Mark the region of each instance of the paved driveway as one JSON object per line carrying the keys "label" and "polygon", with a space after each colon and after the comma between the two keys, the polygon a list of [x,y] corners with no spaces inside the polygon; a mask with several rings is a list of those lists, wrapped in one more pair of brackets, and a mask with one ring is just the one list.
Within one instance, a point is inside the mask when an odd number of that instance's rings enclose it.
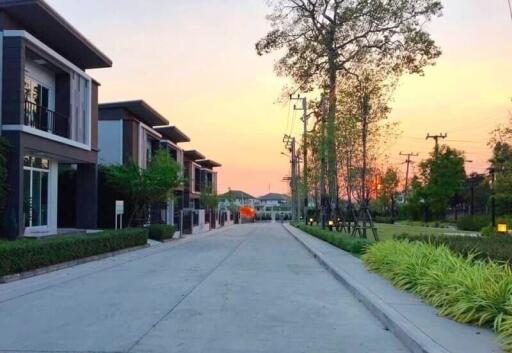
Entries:
{"label": "paved driveway", "polygon": [[199,239],[155,247],[33,278],[0,286],[0,352],[155,352],[254,353],[258,352],[293,353],[303,352],[312,353],[336,352],[357,353],[398,353],[407,351],[347,290],[336,281],[278,224],[257,224],[231,227]]}

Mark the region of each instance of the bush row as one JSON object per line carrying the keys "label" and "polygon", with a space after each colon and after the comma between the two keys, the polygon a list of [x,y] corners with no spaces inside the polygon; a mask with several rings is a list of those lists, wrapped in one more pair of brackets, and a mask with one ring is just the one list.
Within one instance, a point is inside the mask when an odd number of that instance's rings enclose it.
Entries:
{"label": "bush row", "polygon": [[512,263],[512,237],[500,235],[496,235],[483,237],[457,236],[427,235],[409,235],[406,234],[394,237],[399,240],[403,240],[418,241],[431,244],[435,246],[445,245],[454,252],[461,255],[473,257],[477,259],[486,260],[490,259],[495,261]]}
{"label": "bush row", "polygon": [[149,226],[149,238],[153,240],[161,241],[165,240],[172,239],[175,233],[176,229],[174,225],[160,224],[154,224]]}
{"label": "bush row", "polygon": [[419,296],[432,305],[439,309],[440,314],[451,318],[459,322],[494,327],[495,331],[503,338],[504,346],[507,352],[512,352],[512,269],[507,265],[494,262],[485,262],[453,253],[447,246],[435,246],[421,242],[415,242],[392,240],[375,244],[369,247],[363,258],[369,268],[391,281],[400,289],[407,290]]}
{"label": "bush row", "polygon": [[476,215],[472,216],[463,216],[458,218],[457,223],[457,228],[460,230],[471,231],[475,231],[479,232],[483,228],[491,224],[491,219],[489,216],[481,215]]}
{"label": "bush row", "polygon": [[117,231],[105,231],[97,234],[70,236],[65,236],[56,238],[39,240],[19,240],[8,242],[6,241],[0,242],[0,276],[28,271],[43,267],[105,253],[116,251],[127,248],[144,245],[147,243],[148,233],[147,229],[126,229]]}
{"label": "bush row", "polygon": [[307,233],[325,241],[337,247],[354,254],[359,255],[363,254],[365,250],[370,243],[367,239],[356,238],[344,233],[335,232],[320,228],[316,226],[310,226],[302,224],[295,224],[296,227]]}
{"label": "bush row", "polygon": [[389,224],[394,224],[396,220],[396,218],[384,216],[375,216],[374,220],[376,223]]}

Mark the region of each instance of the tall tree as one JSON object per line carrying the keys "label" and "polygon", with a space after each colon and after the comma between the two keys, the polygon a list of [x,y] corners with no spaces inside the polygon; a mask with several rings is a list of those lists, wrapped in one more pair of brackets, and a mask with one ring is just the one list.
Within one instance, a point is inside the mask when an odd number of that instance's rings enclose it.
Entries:
{"label": "tall tree", "polygon": [[140,225],[146,221],[148,217],[149,208],[153,204],[167,201],[172,195],[172,191],[183,182],[181,177],[179,164],[170,156],[168,152],[162,149],[157,151],[147,168],[140,168],[137,163],[132,162],[122,165],[113,165],[105,168],[107,182],[120,193],[122,194],[131,205],[131,213],[129,217],[128,225]]}
{"label": "tall tree", "polygon": [[392,218],[394,217],[395,203],[399,182],[398,174],[397,170],[392,168],[388,168],[385,173],[380,179],[380,187],[378,191],[378,198],[387,210],[389,210],[389,214]]}
{"label": "tall tree", "polygon": [[[389,143],[396,135],[398,124],[386,121],[391,109],[389,105],[396,81],[396,76],[389,75],[378,67],[366,65],[357,72],[349,75],[340,82],[338,89],[339,104],[337,114],[337,133],[338,161],[342,168],[346,179],[344,183],[350,207],[353,192],[357,196],[357,200],[362,207],[368,207],[370,195],[369,183],[371,178],[371,171],[376,169],[376,165],[385,150],[384,145]],[[353,173],[356,168],[358,173]]]}
{"label": "tall tree", "polygon": [[328,109],[325,140],[327,160],[328,188],[331,208],[333,209],[337,193],[336,176],[336,146],[335,135],[336,125],[337,95],[336,91],[339,73],[350,71],[354,66],[372,56],[377,61],[386,64],[397,73],[406,72],[421,73],[424,66],[430,64],[440,55],[440,51],[423,27],[424,23],[441,14],[442,6],[440,0],[273,0],[274,9],[272,14],[268,16],[272,29],[266,36],[256,43],[256,49],[259,55],[284,50],[284,55],[276,64],[276,72],[281,75],[291,77],[298,90],[307,91],[320,87],[328,93]]}
{"label": "tall tree", "polygon": [[491,133],[491,137],[488,144],[493,150],[493,155],[490,160],[491,166],[494,170],[495,178],[493,188],[497,214],[502,215],[512,213],[512,128],[512,115],[511,115],[507,124],[498,125]]}
{"label": "tall tree", "polygon": [[421,162],[419,166],[422,185],[420,192],[429,217],[436,219],[443,219],[453,198],[460,194],[463,189],[466,179],[465,166],[465,158],[463,152],[451,148],[443,144],[440,149],[439,153],[436,158],[435,152],[432,152],[431,157]]}

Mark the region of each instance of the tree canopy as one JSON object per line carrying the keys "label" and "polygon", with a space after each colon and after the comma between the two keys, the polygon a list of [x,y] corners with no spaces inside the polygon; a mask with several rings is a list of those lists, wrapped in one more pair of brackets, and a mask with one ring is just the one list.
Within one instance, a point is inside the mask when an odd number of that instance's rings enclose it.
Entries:
{"label": "tree canopy", "polygon": [[172,195],[172,191],[182,183],[182,179],[179,164],[171,157],[167,151],[161,149],[156,152],[147,168],[142,168],[134,162],[130,162],[122,165],[114,165],[106,167],[105,171],[108,183],[115,187],[132,205],[132,211],[129,217],[129,224],[136,222],[144,222],[147,218],[149,207],[153,204],[167,201]]}
{"label": "tree canopy", "polygon": [[419,164],[419,178],[415,178],[412,183],[412,191],[411,196],[408,200],[408,208],[416,208],[416,210],[409,210],[414,214],[419,215],[423,214],[423,218],[434,219],[442,219],[444,218],[453,198],[457,197],[463,190],[466,178],[465,166],[465,158],[462,152],[445,145],[441,146],[437,158],[434,151],[430,157]]}

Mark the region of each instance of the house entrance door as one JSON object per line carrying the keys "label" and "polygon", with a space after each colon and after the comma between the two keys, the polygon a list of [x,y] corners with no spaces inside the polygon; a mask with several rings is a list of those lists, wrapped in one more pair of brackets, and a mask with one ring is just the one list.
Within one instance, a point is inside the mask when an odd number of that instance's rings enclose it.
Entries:
{"label": "house entrance door", "polygon": [[29,156],[25,156],[24,161],[24,209],[25,227],[29,230],[47,229],[48,224],[49,198],[49,160]]}

